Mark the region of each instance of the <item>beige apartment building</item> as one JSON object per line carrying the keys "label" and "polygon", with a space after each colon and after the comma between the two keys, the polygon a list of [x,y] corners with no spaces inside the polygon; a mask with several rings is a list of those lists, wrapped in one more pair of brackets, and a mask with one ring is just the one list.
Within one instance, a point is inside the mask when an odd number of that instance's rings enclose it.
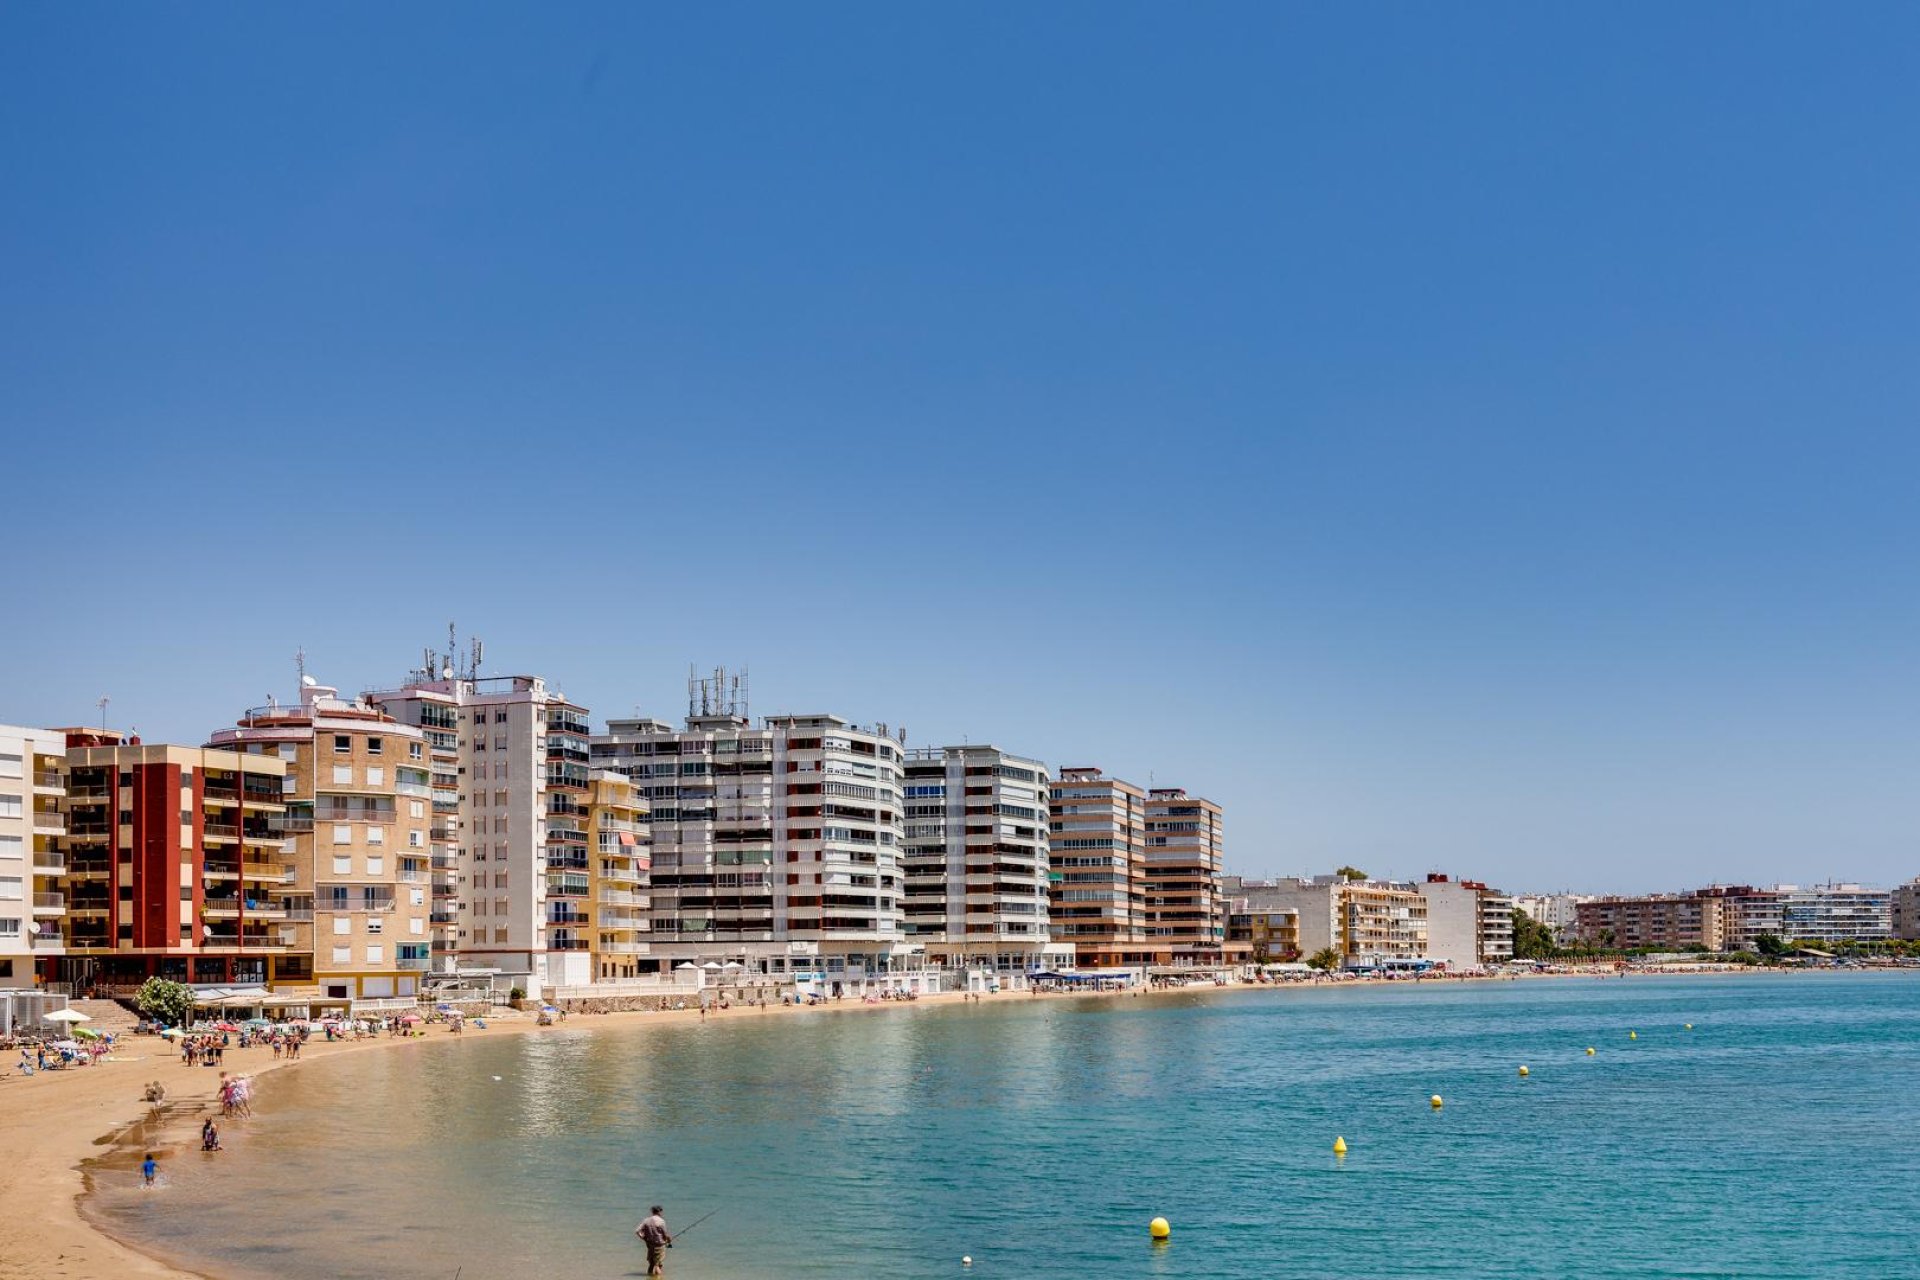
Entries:
{"label": "beige apartment building", "polygon": [[1455,880],[1444,874],[1430,874],[1418,888],[1426,903],[1428,931],[1426,956],[1455,972],[1483,969],[1506,963],[1514,957],[1513,898],[1476,880]]}
{"label": "beige apartment building", "polygon": [[1266,908],[1234,907],[1228,912],[1227,941],[1237,951],[1244,950],[1250,963],[1275,964],[1296,962],[1302,958],[1300,943],[1299,912],[1292,908]]}
{"label": "beige apartment building", "polygon": [[[591,878],[587,820],[589,785],[587,709],[573,704],[538,675],[482,677],[471,664],[462,672],[447,655],[428,654],[426,664],[402,687],[368,693],[367,700],[402,723],[418,726],[426,740],[432,826],[428,831],[435,972],[521,989],[536,998],[547,985],[586,985],[594,976],[591,947],[550,949],[548,891],[556,876],[564,887]],[[571,941],[586,915],[572,910],[575,894],[552,913],[581,923],[564,925]]]}
{"label": "beige apartment building", "polygon": [[1722,950],[1726,942],[1727,899],[1719,896],[1687,894],[1632,897],[1602,897],[1577,904],[1576,935],[1581,942],[1596,946],[1621,949]]}
{"label": "beige apartment building", "polygon": [[1145,934],[1147,925],[1146,794],[1141,788],[1091,767],[1063,768],[1050,789],[1049,854],[1051,877],[1050,927],[1054,940],[1074,946],[1076,967],[1093,969],[1146,966],[1155,962],[1155,952]]}
{"label": "beige apartment building", "polygon": [[[616,772],[597,768],[590,776],[588,823],[592,852],[592,873],[584,903],[584,937],[590,940],[595,981],[639,977],[644,959],[650,955],[649,884],[651,861],[651,835],[648,823],[649,806],[631,780]],[[578,931],[554,929],[550,947],[582,936]],[[553,874],[549,871],[549,905],[553,903]]]}
{"label": "beige apartment building", "polygon": [[1072,964],[1072,946],[1052,942],[1049,929],[1050,856],[1048,823],[1049,773],[1044,763],[984,744],[921,749],[905,752],[903,869],[905,886],[903,929],[908,942],[924,946],[928,964],[948,971],[987,970],[1009,985],[1023,981],[1025,973]]}
{"label": "beige apartment building", "polygon": [[1308,958],[1327,948],[1336,952],[1343,967],[1359,969],[1408,966],[1427,959],[1428,920],[1426,899],[1417,886],[1393,882],[1349,879],[1330,874],[1310,879],[1251,881],[1227,877],[1224,890],[1238,902],[1237,911],[1295,910],[1298,914],[1299,949]]}
{"label": "beige apartment building", "polygon": [[303,680],[297,705],[268,704],[245,712],[234,727],[212,734],[210,746],[284,762],[283,853],[293,869],[293,881],[284,890],[286,954],[275,970],[279,982],[316,986],[324,996],[361,1000],[416,996],[431,960],[428,833],[431,825],[429,771],[422,730],[399,722],[362,699],[342,699],[336,689]]}
{"label": "beige apartment building", "polygon": [[66,830],[66,737],[62,731],[0,725],[0,988],[24,988],[36,985],[36,974],[43,963],[64,954],[66,908],[62,879],[64,864],[57,842]]}
{"label": "beige apartment building", "polygon": [[1145,807],[1143,875],[1144,914],[1143,933],[1158,965],[1209,965],[1245,961],[1249,951],[1237,945],[1229,949],[1226,938],[1226,901],[1220,892],[1223,847],[1222,812],[1219,805],[1175,787],[1150,790]]}

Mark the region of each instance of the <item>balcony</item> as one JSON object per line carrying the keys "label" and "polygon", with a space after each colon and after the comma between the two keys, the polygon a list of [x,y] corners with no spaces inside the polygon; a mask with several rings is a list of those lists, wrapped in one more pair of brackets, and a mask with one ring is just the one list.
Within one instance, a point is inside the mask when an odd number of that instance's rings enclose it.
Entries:
{"label": "balcony", "polygon": [[36,951],[55,951],[64,949],[66,942],[65,936],[61,933],[49,931],[43,928],[41,932],[33,936],[31,940],[31,950]]}
{"label": "balcony", "polygon": [[431,958],[426,956],[418,957],[396,957],[394,964],[396,969],[407,971],[424,971],[431,967]]}
{"label": "balcony", "polygon": [[451,926],[457,923],[457,912],[450,910],[445,911],[432,911],[429,916],[429,922],[436,926]]}
{"label": "balcony", "polygon": [[111,907],[111,900],[107,898],[79,898],[68,896],[66,911],[69,916],[91,916],[108,914]]}
{"label": "balcony", "polygon": [[33,827],[36,832],[52,834],[64,834],[67,830],[67,817],[63,812],[37,809],[33,813]]}
{"label": "balcony", "polygon": [[230,843],[237,841],[240,831],[239,827],[234,824],[208,822],[203,824],[202,830],[203,838],[207,842]]}
{"label": "balcony", "polygon": [[584,939],[561,939],[549,941],[547,945],[549,951],[579,951],[584,952],[590,950],[590,943]]}
{"label": "balcony", "polygon": [[33,787],[37,790],[45,791],[64,792],[65,788],[64,775],[54,771],[35,771],[33,775]]}
{"label": "balcony", "polygon": [[66,912],[66,899],[62,893],[34,893],[32,903],[32,914],[36,916],[63,916]]}
{"label": "balcony", "polygon": [[36,851],[33,856],[32,866],[35,874],[59,874],[66,871],[67,865],[63,854],[56,851]]}
{"label": "balcony", "polygon": [[625,906],[636,905],[641,901],[640,896],[628,891],[610,890],[602,890],[598,897],[600,903],[608,905],[621,905]]}

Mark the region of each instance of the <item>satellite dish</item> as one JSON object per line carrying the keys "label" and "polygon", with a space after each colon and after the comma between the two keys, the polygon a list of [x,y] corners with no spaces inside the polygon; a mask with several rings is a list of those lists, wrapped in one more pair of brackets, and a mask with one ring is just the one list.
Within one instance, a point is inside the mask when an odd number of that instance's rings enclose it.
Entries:
{"label": "satellite dish", "polygon": [[31,935],[38,935],[41,931],[41,925],[37,922],[30,922],[28,925],[28,930]]}
{"label": "satellite dish", "polygon": [[301,677],[301,683],[303,687],[313,687],[317,685],[317,679],[310,675],[305,675]]}
{"label": "satellite dish", "polygon": [[453,668],[449,665],[442,668],[442,679],[451,679],[454,674]]}

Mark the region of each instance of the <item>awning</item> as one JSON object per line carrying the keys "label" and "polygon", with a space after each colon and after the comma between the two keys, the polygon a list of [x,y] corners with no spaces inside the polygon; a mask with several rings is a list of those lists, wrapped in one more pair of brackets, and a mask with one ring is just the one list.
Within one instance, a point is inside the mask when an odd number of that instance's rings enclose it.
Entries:
{"label": "awning", "polygon": [[629,832],[618,832],[619,843],[626,846],[634,846],[637,842],[635,835]]}

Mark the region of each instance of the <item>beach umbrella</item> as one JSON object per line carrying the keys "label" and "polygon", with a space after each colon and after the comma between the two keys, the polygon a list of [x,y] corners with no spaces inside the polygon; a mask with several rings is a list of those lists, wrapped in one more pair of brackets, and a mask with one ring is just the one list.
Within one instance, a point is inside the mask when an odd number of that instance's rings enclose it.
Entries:
{"label": "beach umbrella", "polygon": [[699,967],[691,962],[684,962],[674,967],[676,971],[697,971]]}
{"label": "beach umbrella", "polygon": [[423,1020],[417,1013],[409,1013],[402,1016],[399,1021],[403,1023],[417,1023]]}
{"label": "beach umbrella", "polygon": [[744,967],[740,962],[730,960],[720,967],[724,969],[740,969]]}
{"label": "beach umbrella", "polygon": [[62,1008],[43,1015],[43,1020],[51,1022],[80,1023],[91,1021],[90,1016],[76,1010],[68,1008]]}
{"label": "beach umbrella", "polygon": [[52,1047],[63,1050],[76,1051],[80,1048],[79,1044],[75,1041],[71,1039],[62,1039],[57,1041],[53,1042]]}
{"label": "beach umbrella", "polygon": [[240,1029],[235,1023],[225,1021],[214,1023],[214,1029],[223,1032],[234,1032]]}
{"label": "beach umbrella", "polygon": [[73,1031],[74,1036],[90,1040],[100,1039],[100,1033],[85,1027],[76,1027]]}
{"label": "beach umbrella", "polygon": [[723,967],[721,964],[710,961],[700,966],[703,970],[713,971],[721,971]]}
{"label": "beach umbrella", "polygon": [[164,1038],[176,1039],[184,1037],[184,1032],[177,1028],[166,1028],[159,1032],[159,1035]]}

